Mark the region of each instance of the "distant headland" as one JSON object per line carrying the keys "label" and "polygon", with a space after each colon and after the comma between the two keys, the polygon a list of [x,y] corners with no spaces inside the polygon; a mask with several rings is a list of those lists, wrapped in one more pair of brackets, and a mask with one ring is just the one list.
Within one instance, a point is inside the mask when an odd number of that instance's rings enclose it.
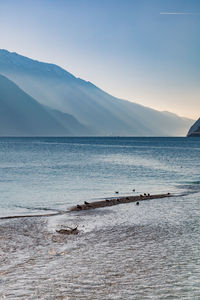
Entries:
{"label": "distant headland", "polygon": [[189,137],[200,137],[200,117],[192,126],[189,131],[187,135]]}

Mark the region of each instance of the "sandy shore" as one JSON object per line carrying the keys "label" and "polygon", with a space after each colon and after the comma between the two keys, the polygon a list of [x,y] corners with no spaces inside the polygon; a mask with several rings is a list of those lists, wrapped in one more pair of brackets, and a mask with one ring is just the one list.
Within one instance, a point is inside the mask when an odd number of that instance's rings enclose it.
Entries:
{"label": "sandy shore", "polygon": [[126,196],[109,199],[107,199],[99,201],[92,202],[90,203],[86,202],[83,204],[79,205],[79,204],[71,208],[70,211],[77,211],[93,209],[98,208],[111,206],[115,205],[128,203],[133,202],[137,202],[138,205],[140,201],[155,199],[170,197],[173,196],[169,193],[165,193],[167,194],[157,194],[153,195],[147,194],[136,196]]}

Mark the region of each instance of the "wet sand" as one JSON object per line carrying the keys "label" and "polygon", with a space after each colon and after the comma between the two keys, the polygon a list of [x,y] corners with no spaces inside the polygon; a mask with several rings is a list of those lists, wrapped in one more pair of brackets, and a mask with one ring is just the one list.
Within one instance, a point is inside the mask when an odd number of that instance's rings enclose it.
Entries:
{"label": "wet sand", "polygon": [[[198,262],[199,256],[199,203],[197,195],[192,194],[184,197],[149,200],[147,197],[142,200],[138,209],[136,202],[131,204],[118,206],[117,209],[99,209],[81,212],[72,212],[55,217],[27,218],[20,218],[0,221],[0,299],[14,300],[21,299],[39,299],[43,300],[56,299],[86,299],[90,300],[101,299],[164,299],[169,296],[175,299],[198,299],[199,293],[199,266]],[[65,231],[77,226],[81,233],[69,235]]]}
{"label": "wet sand", "polygon": [[162,194],[150,195],[150,194],[135,196],[126,196],[109,199],[98,201],[93,202],[89,203],[79,204],[71,208],[70,211],[75,211],[88,210],[98,208],[106,207],[115,205],[128,203],[133,202],[137,202],[135,203],[139,204],[138,202],[146,200],[157,199],[169,197],[171,197],[173,196],[169,193],[165,193],[167,194]]}

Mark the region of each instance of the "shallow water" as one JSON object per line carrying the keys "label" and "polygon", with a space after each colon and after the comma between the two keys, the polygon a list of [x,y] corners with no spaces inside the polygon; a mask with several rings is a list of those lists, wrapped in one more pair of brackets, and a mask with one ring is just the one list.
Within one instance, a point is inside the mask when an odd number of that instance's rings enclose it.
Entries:
{"label": "shallow water", "polygon": [[[133,194],[132,189],[136,188],[136,193],[149,192],[173,192],[179,197],[174,197],[141,202],[139,206],[132,203],[88,211],[68,213],[56,217],[0,220],[0,299],[200,299],[199,281],[200,275],[200,173],[200,140],[179,138],[105,138],[62,139],[1,139],[0,147],[1,157],[0,163],[2,175],[1,180],[1,215],[8,215],[37,212],[39,208],[62,210],[85,199],[90,200],[100,197],[114,196],[114,191],[119,190],[121,194]],[[58,235],[55,230],[63,227],[78,225],[81,234],[73,236]]]}
{"label": "shallow water", "polygon": [[15,214],[34,213],[43,209],[66,210],[76,202],[114,196],[116,189],[122,195],[133,194],[132,190],[136,188],[136,195],[145,192],[156,193],[170,191],[179,192],[182,187],[191,183],[193,190],[195,182],[199,182],[200,158],[200,139],[176,138],[0,138],[0,192],[1,196],[0,207],[0,216]]}

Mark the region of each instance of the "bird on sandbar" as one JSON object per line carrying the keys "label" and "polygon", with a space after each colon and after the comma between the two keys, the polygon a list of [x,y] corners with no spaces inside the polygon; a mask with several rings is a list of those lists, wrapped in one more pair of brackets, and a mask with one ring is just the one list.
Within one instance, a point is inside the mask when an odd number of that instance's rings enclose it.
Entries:
{"label": "bird on sandbar", "polygon": [[149,192],[148,195],[149,196],[150,196]]}
{"label": "bird on sandbar", "polygon": [[89,202],[85,201],[84,202],[85,205],[91,204]]}
{"label": "bird on sandbar", "polygon": [[145,192],[144,195],[145,196],[147,196]]}
{"label": "bird on sandbar", "polygon": [[116,194],[120,193],[118,192],[120,191],[115,191]]}
{"label": "bird on sandbar", "polygon": [[106,199],[106,202],[110,202],[110,200]]}
{"label": "bird on sandbar", "polygon": [[82,206],[78,205],[77,206],[78,209],[82,209]]}
{"label": "bird on sandbar", "polygon": [[126,200],[129,200],[129,197],[126,197]]}
{"label": "bird on sandbar", "polygon": [[144,196],[140,194],[140,197],[142,197]]}
{"label": "bird on sandbar", "polygon": [[134,192],[135,192],[135,189],[131,190]]}
{"label": "bird on sandbar", "polygon": [[76,231],[78,227],[77,225],[76,227],[71,229],[72,232]]}
{"label": "bird on sandbar", "polygon": [[139,205],[139,202],[136,202],[136,205]]}

